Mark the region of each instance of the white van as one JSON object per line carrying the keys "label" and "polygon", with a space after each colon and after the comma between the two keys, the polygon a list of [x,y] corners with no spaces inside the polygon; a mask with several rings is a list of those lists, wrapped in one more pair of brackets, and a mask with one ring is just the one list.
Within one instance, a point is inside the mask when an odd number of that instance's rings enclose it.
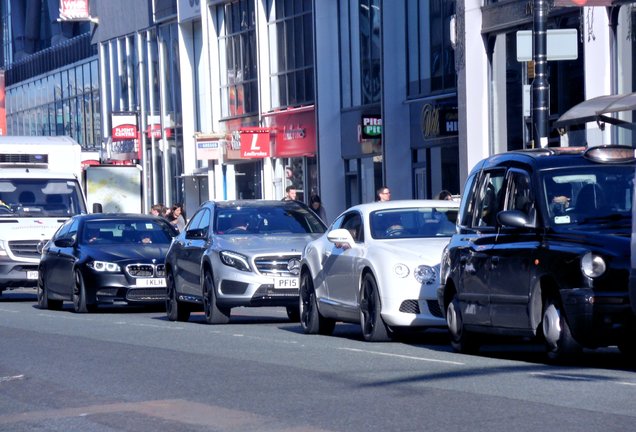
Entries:
{"label": "white van", "polygon": [[69,137],[40,137],[0,136],[0,295],[4,290],[22,287],[35,287],[38,279],[38,265],[42,247],[52,236],[61,224],[73,215],[87,212],[85,198],[80,185],[81,171],[81,146]]}

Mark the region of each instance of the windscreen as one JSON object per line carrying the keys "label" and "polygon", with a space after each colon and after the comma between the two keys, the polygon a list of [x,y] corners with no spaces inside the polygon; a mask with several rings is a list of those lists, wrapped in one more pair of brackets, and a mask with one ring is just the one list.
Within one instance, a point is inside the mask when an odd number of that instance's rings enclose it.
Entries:
{"label": "windscreen", "polygon": [[421,208],[395,208],[373,212],[370,216],[370,225],[372,237],[377,239],[414,238],[439,237],[450,237],[455,233],[458,208],[434,207],[423,207]]}
{"label": "windscreen", "polygon": [[69,217],[77,214],[86,213],[85,203],[78,183],[72,180],[56,179],[0,179],[0,217]]}
{"label": "windscreen", "polygon": [[271,234],[291,234],[324,233],[325,225],[313,212],[304,207],[298,206],[282,206],[232,207],[218,208],[215,216],[214,231],[218,234],[238,235]]}
{"label": "windscreen", "polygon": [[102,245],[113,244],[160,244],[169,245],[175,232],[167,223],[161,220],[151,220],[145,219],[141,220],[129,219],[124,220],[107,220],[87,221],[84,226],[81,237],[81,243],[86,244]]}
{"label": "windscreen", "polygon": [[574,225],[605,224],[609,222],[622,223],[626,225],[631,225],[631,217],[634,174],[634,165],[590,165],[588,166],[568,168],[547,171],[543,177],[545,195],[549,223],[555,227],[563,226],[570,227]]}

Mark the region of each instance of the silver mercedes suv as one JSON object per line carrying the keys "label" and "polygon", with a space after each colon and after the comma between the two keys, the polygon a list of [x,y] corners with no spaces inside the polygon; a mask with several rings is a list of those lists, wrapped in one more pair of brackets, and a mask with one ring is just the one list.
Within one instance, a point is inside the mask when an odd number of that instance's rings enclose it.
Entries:
{"label": "silver mercedes suv", "polygon": [[184,231],[174,238],[166,257],[166,271],[167,289],[166,312],[170,320],[187,321],[193,311],[203,310],[207,323],[221,324],[229,322],[231,308],[241,306],[286,306],[288,317],[296,322],[299,318],[298,304],[300,260],[305,244],[325,232],[326,226],[314,212],[301,202],[294,201],[238,200],[234,201],[208,201],[201,206],[190,220]]}

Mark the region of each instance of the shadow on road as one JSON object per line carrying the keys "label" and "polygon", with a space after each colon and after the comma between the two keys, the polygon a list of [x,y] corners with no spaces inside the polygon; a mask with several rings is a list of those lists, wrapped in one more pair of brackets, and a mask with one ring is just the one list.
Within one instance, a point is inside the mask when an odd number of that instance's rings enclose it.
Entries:
{"label": "shadow on road", "polygon": [[25,289],[16,290],[4,291],[0,296],[0,303],[7,302],[32,302],[37,301],[36,290],[34,289],[29,290]]}

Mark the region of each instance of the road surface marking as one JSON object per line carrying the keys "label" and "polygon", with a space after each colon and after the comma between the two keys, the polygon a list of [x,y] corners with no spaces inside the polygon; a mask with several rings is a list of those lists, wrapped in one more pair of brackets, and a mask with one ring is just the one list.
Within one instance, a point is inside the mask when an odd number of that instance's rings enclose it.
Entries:
{"label": "road surface marking", "polygon": [[380,355],[385,356],[399,358],[422,361],[448,364],[459,365],[465,365],[465,363],[453,361],[444,360],[413,356],[402,355],[398,354],[373,351],[359,349],[349,348],[337,348],[340,350],[365,353],[368,354]]}
{"label": "road surface marking", "polygon": [[20,380],[24,378],[24,377],[23,373],[22,375],[10,376],[0,377],[0,382],[5,382],[17,380]]}

